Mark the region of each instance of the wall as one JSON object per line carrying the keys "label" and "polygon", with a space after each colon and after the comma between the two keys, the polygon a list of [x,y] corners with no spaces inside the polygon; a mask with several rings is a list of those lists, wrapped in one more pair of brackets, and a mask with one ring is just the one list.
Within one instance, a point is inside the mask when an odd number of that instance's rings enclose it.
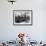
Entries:
{"label": "wall", "polygon": [[[43,41],[46,40],[46,1],[44,0],[17,0],[16,4],[15,2],[13,6],[10,2],[9,2],[6,0],[0,0],[0,40],[12,40],[10,39],[14,40],[17,36],[18,32],[25,32],[31,34],[31,38],[34,40],[40,41],[43,40]],[[31,26],[14,26],[13,23],[13,10],[17,10],[15,9],[26,9],[33,10],[33,25]]]}

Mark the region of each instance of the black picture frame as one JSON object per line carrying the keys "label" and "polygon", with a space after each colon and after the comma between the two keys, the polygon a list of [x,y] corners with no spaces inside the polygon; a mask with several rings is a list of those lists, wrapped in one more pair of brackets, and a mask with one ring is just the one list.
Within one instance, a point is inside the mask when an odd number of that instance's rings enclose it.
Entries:
{"label": "black picture frame", "polygon": [[[33,11],[31,10],[13,10],[13,25],[20,26],[32,26],[33,22]],[[26,11],[24,12],[28,11],[26,12],[30,11],[31,13],[31,18],[30,16],[31,20],[30,19],[31,23],[29,24],[24,23],[18,24],[15,23],[15,15],[16,13],[15,12],[19,11],[17,12],[21,11],[19,12],[24,11],[22,12]]]}

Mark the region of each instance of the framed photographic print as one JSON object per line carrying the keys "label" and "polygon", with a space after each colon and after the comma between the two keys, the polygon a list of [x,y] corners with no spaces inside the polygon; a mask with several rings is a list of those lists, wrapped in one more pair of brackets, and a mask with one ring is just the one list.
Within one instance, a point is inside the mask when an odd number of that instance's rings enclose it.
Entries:
{"label": "framed photographic print", "polygon": [[13,24],[16,25],[32,25],[32,10],[13,10]]}

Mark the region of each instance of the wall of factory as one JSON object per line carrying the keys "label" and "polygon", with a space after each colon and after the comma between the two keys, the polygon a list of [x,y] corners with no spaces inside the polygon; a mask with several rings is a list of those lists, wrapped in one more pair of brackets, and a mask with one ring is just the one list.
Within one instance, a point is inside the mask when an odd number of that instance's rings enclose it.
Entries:
{"label": "wall of factory", "polygon": [[[44,0],[17,0],[13,5],[9,2],[6,0],[0,0],[0,41],[5,40],[5,41],[8,40],[15,40],[17,36],[18,33],[21,32],[25,32],[29,34],[30,34],[31,39],[39,41],[43,40],[44,42],[46,39],[46,1]],[[15,9],[20,10],[18,9],[23,10],[23,9],[28,10],[32,10],[33,12],[33,21],[32,19],[33,23],[32,26],[17,26],[13,25],[13,10],[17,10]]]}

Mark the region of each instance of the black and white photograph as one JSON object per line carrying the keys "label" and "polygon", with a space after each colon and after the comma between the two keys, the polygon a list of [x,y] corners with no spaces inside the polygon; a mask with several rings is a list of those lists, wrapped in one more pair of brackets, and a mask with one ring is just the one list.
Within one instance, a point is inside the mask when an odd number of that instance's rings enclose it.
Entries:
{"label": "black and white photograph", "polygon": [[31,25],[32,23],[32,10],[13,10],[13,24],[16,25]]}

